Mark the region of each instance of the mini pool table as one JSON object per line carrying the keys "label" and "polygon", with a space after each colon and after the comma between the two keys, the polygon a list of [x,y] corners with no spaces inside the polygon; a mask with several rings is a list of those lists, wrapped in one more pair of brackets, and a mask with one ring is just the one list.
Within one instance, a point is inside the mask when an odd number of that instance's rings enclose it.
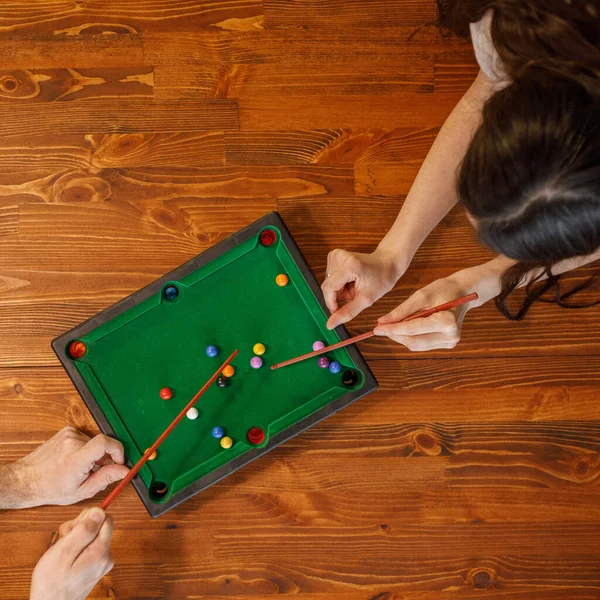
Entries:
{"label": "mini pool table", "polygon": [[[154,518],[378,387],[377,382],[355,346],[338,349],[327,357],[342,367],[337,373],[320,366],[316,358],[273,371],[268,366],[310,351],[317,339],[328,345],[349,337],[343,326],[333,331],[326,330],[327,310],[317,281],[278,213],[271,213],[168,274],[54,340],[52,346],[101,429],[122,441],[130,464],[135,463],[229,355],[238,348],[233,375],[210,388],[197,404],[197,418],[185,418],[158,449],[156,458],[145,465],[132,482],[149,513]],[[263,343],[262,367],[256,368],[255,345]],[[224,447],[218,433],[231,439],[231,448]]]}

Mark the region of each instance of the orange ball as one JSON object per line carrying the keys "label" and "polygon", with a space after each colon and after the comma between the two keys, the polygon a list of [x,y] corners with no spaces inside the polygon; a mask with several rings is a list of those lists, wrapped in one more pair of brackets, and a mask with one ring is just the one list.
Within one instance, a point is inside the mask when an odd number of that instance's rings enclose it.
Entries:
{"label": "orange ball", "polygon": [[[151,460],[155,460],[157,456],[157,452],[155,451],[149,456],[148,460],[153,461]],[[145,454],[149,449],[150,448],[147,448],[144,453]]]}
{"label": "orange ball", "polygon": [[276,282],[278,286],[284,287],[285,286],[289,283],[289,279],[287,275],[283,274],[279,274],[276,278]]}
{"label": "orange ball", "polygon": [[235,371],[235,370],[232,365],[228,365],[223,369],[222,374],[223,376],[227,377],[231,377],[234,375]]}
{"label": "orange ball", "polygon": [[76,359],[82,357],[87,353],[87,349],[84,343],[80,341],[75,341],[70,344],[69,349],[69,353],[71,357]]}

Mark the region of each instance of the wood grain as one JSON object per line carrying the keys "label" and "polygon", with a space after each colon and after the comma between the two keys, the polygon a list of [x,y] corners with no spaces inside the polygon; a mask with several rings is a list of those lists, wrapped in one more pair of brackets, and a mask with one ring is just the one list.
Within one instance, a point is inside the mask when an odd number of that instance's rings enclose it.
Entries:
{"label": "wood grain", "polygon": [[[0,464],[21,458],[68,423],[94,435],[97,426],[50,349],[50,340],[272,210],[279,210],[318,278],[324,277],[327,253],[337,247],[370,253],[394,221],[441,124],[478,73],[471,46],[456,38],[443,38],[432,24],[437,19],[435,0],[15,0],[0,7]],[[360,345],[381,385],[378,390],[156,520],[150,520],[132,488],[113,505],[115,569],[96,586],[89,598],[130,600],[199,599],[263,600],[277,595],[302,600],[592,600],[600,599],[600,310],[569,311],[539,304],[522,323],[509,323],[489,304],[466,315],[461,342],[452,352],[412,353],[382,338]],[[454,209],[423,245],[395,289],[349,324],[352,333],[360,333],[422,286],[493,256],[479,244],[463,212]],[[75,506],[6,511],[1,516],[0,598],[26,599],[32,570],[57,527],[97,500]],[[581,283],[594,270],[582,269],[570,278]],[[583,297],[595,300],[597,288]]]}
{"label": "wood grain", "polygon": [[116,0],[78,0],[73,2],[64,0],[51,0],[41,3],[18,0],[0,8],[0,35],[28,35],[51,34],[63,36],[75,36],[93,34],[127,34],[148,31],[192,31],[200,27],[208,27],[216,25],[224,21],[249,19],[262,15],[262,2],[258,0],[228,0],[224,2],[213,2],[209,0],[168,0],[164,2],[157,2],[146,0],[131,0],[127,2]]}
{"label": "wood grain", "polygon": [[153,97],[153,67],[74,69],[34,69],[0,70],[0,101],[8,104],[14,107],[16,103],[35,102],[68,101],[102,97]]}
{"label": "wood grain", "polygon": [[193,131],[238,129],[238,113],[236,104],[229,100],[202,100],[179,103],[170,102],[160,103],[136,99],[123,100],[122,99],[90,99],[83,102],[61,102],[48,104],[28,103],[15,112],[12,104],[0,103],[0,135],[35,134],[52,134],[58,127],[63,134],[111,133]]}
{"label": "wood grain", "polygon": [[438,20],[435,2],[428,0],[328,0],[324,2],[315,2],[311,0],[264,0],[265,27],[285,27],[312,28],[316,27],[336,29],[340,27],[366,27],[389,26],[395,24],[404,26],[408,25],[418,27]]}

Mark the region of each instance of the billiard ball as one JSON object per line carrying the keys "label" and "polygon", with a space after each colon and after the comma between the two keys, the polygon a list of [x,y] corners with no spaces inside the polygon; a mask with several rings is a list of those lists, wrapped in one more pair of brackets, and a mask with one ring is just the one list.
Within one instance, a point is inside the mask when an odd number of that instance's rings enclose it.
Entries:
{"label": "billiard ball", "polygon": [[255,356],[251,359],[250,364],[252,368],[257,369],[261,368],[263,363],[262,359],[258,356]]}
{"label": "billiard ball", "polygon": [[350,368],[349,370],[345,371],[342,378],[342,382],[345,386],[349,387],[353,387],[358,383],[359,379],[358,373]]}
{"label": "billiard ball", "polygon": [[337,361],[332,361],[329,365],[329,369],[331,373],[336,374],[340,373],[341,369],[341,364]]}
{"label": "billiard ball", "polygon": [[255,355],[260,356],[261,356],[265,353],[266,349],[263,343],[256,343],[253,347],[253,351]]}
{"label": "billiard ball", "polygon": [[71,357],[76,359],[80,358],[86,354],[87,349],[84,343],[80,341],[75,341],[70,344],[69,349],[69,353]]}
{"label": "billiard ball", "polygon": [[319,367],[324,368],[328,368],[330,365],[330,359],[325,356],[320,356],[318,359],[318,363]]}
{"label": "billiard ball", "polygon": [[215,357],[217,356],[219,352],[217,347],[213,345],[209,345],[208,347],[207,345],[206,352],[207,356],[211,357]]}
{"label": "billiard ball", "polygon": [[199,413],[197,409],[194,407],[193,407],[189,409],[186,414],[187,416],[190,420],[194,420],[198,417]]}
{"label": "billiard ball", "polygon": [[217,439],[219,439],[223,438],[224,434],[224,430],[223,428],[219,426],[215,426],[212,430],[212,436]]}
{"label": "billiard ball", "polygon": [[168,400],[172,398],[173,394],[171,389],[166,387],[161,389],[159,393],[160,397],[164,400]]}
{"label": "billiard ball", "polygon": [[221,388],[226,388],[229,384],[229,380],[228,378],[223,376],[219,376],[216,381],[217,386]]}
{"label": "billiard ball", "polygon": [[318,351],[324,348],[325,348],[325,346],[324,342],[320,341],[315,341],[313,344],[312,349],[313,347],[313,351]]}
{"label": "billiard ball", "polygon": [[[155,451],[149,456],[148,460],[150,461],[155,460],[157,456],[157,452]],[[149,448],[147,448],[144,452],[145,455],[147,451],[148,453]]]}
{"label": "billiard ball", "polygon": [[226,436],[222,438],[221,437],[220,443],[221,447],[225,449],[230,449],[233,445],[233,441],[231,437]]}
{"label": "billiard ball", "polygon": [[177,298],[179,294],[179,291],[177,287],[173,286],[167,286],[164,291],[164,295],[167,300],[173,300]]}
{"label": "billiard ball", "polygon": [[222,372],[222,375],[226,377],[231,377],[234,375],[235,371],[234,367],[230,365],[227,365]]}
{"label": "billiard ball", "polygon": [[281,287],[285,286],[289,283],[289,279],[287,275],[283,274],[279,274],[276,278],[276,284]]}

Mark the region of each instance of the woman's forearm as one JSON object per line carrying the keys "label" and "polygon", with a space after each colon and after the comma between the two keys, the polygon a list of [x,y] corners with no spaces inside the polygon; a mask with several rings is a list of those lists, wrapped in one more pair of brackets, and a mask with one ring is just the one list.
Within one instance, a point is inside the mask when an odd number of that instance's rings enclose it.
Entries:
{"label": "woman's forearm", "polygon": [[449,116],[439,133],[417,176],[399,215],[391,229],[378,246],[380,252],[393,256],[398,270],[401,274],[406,270],[417,250],[429,234],[457,202],[456,177],[458,168],[481,121],[481,114],[484,104],[497,88],[497,85],[481,72],[474,83]]}

